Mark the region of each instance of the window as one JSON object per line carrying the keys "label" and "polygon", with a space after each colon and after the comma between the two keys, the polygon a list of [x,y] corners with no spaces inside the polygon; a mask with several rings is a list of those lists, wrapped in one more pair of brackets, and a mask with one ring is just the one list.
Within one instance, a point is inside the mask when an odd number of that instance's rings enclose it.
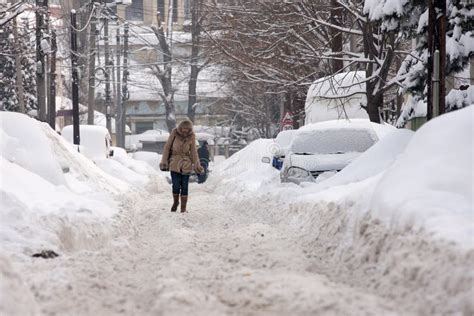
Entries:
{"label": "window", "polygon": [[177,22],[178,20],[178,0],[173,0],[173,22]]}
{"label": "window", "polygon": [[184,0],[184,18],[185,20],[189,20],[192,19],[191,13],[190,2],[192,0]]}
{"label": "window", "polygon": [[153,121],[145,121],[143,122],[136,122],[135,125],[135,132],[136,134],[140,134],[148,130],[153,130],[154,126],[154,125]]}
{"label": "window", "polygon": [[164,21],[166,16],[165,7],[165,0],[158,0],[157,2],[157,6],[158,10],[160,13],[160,15],[162,22]]}
{"label": "window", "polygon": [[132,0],[132,4],[126,7],[126,18],[127,20],[136,21],[143,21],[143,17],[144,13],[143,8],[143,0]]}
{"label": "window", "polygon": [[296,135],[292,142],[291,151],[295,153],[302,153],[326,155],[331,154],[340,154],[354,152],[363,153],[377,141],[377,137],[373,131],[368,129],[342,128],[334,128],[332,129],[327,129],[302,131],[302,132]]}

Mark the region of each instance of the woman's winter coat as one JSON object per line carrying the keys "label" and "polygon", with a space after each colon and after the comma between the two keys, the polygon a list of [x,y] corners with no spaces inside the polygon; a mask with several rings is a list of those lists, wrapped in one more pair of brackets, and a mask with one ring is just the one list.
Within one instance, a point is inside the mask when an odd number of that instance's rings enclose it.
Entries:
{"label": "woman's winter coat", "polygon": [[[198,172],[203,168],[199,164],[199,160],[196,145],[196,137],[192,129],[192,123],[186,120],[180,123],[177,128],[173,129],[164,147],[161,163],[163,165],[168,165],[170,171],[185,174],[190,174],[195,167]],[[190,128],[190,132],[186,136],[182,131],[183,126]]]}

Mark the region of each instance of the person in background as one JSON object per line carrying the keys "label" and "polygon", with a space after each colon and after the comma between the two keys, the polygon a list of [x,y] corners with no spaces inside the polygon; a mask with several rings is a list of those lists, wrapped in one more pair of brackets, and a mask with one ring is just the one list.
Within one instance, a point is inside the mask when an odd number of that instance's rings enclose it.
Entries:
{"label": "person in background", "polygon": [[193,123],[189,120],[183,120],[177,127],[173,129],[164,147],[162,158],[160,164],[161,171],[171,171],[172,182],[173,204],[170,211],[175,213],[179,205],[179,200],[181,197],[181,212],[186,212],[188,197],[188,189],[190,173],[194,170],[199,174],[204,172],[203,168],[200,164],[196,146],[196,137],[193,131]]}
{"label": "person in background", "polygon": [[204,183],[207,179],[210,155],[209,153],[208,142],[203,140],[202,144],[198,150],[198,154],[200,162],[200,164],[204,171],[203,173],[198,175],[198,183]]}

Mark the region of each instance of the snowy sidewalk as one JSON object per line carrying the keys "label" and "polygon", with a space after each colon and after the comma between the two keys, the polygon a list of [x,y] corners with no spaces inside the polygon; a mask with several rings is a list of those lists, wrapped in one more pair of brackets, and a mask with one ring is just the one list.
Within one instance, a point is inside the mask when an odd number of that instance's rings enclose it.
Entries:
{"label": "snowy sidewalk", "polygon": [[32,266],[23,266],[25,278],[33,289],[40,308],[45,314],[72,315],[113,315],[117,314],[134,315],[220,315],[227,314],[250,315],[303,315],[312,314],[323,315],[346,314],[369,315],[410,314],[394,303],[343,283],[331,281],[325,276],[317,273],[319,259],[308,254],[315,250],[305,249],[298,235],[290,229],[248,216],[250,210],[243,211],[236,207],[230,209],[230,203],[220,196],[205,191],[206,187],[192,186],[188,214],[173,214],[169,212],[169,193],[155,194],[136,205],[137,213],[132,220],[133,229],[117,229],[120,234],[109,244],[97,251],[85,251],[66,254],[54,260],[35,260]]}

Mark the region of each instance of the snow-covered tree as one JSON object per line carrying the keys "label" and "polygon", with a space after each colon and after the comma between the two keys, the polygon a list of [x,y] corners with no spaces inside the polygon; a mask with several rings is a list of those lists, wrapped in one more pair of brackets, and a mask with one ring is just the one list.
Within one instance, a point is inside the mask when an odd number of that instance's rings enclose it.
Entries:
{"label": "snow-covered tree", "polygon": [[[428,73],[427,68],[429,54],[428,47],[428,9],[423,1],[415,11],[409,7],[405,10],[411,18],[411,20],[416,19],[416,23],[411,22],[410,25],[409,35],[416,40],[416,46],[407,56],[398,72],[398,80],[401,86],[401,92],[408,92],[413,96],[404,106],[403,111],[397,123],[399,126],[403,126],[415,113],[415,109],[420,106],[426,108],[427,96]],[[463,1],[447,0],[446,60],[446,77],[463,71],[467,66],[474,53],[474,4]],[[453,92],[450,97],[446,99],[446,110],[456,109],[470,102],[460,100],[458,97],[464,95],[469,96],[469,94],[460,92],[459,93]],[[455,95],[459,96],[456,98],[452,97]]]}
{"label": "snow-covered tree", "polygon": [[[26,111],[32,110],[37,108],[36,93],[36,83],[35,50],[34,41],[31,30],[24,24],[18,24],[18,35],[22,40],[15,41],[13,34],[13,21],[12,20],[4,24],[0,33],[0,90],[0,100],[1,110],[12,111],[20,111],[19,98],[16,71],[17,67],[21,67],[22,79],[23,97]],[[15,63],[19,61],[18,65]]]}
{"label": "snow-covered tree", "polygon": [[[410,19],[405,1],[321,0],[317,1],[307,0],[279,2],[261,0],[236,6],[219,7],[217,20],[223,25],[215,41],[216,45],[227,59],[230,67],[244,74],[249,81],[262,82],[273,85],[282,91],[290,93],[296,92],[305,95],[308,87],[315,79],[350,70],[361,70],[365,72],[365,88],[356,93],[366,95],[366,102],[361,105],[367,112],[372,121],[380,123],[384,104],[394,103],[395,95],[393,91],[398,82],[392,80],[396,74],[395,62],[407,38],[404,33],[415,20]],[[335,43],[335,37],[339,38],[342,43]]]}
{"label": "snow-covered tree", "polygon": [[229,96],[229,100],[224,106],[225,112],[229,113],[230,119],[228,123],[232,128],[232,132],[241,137],[246,137],[247,131],[252,131],[257,137],[270,138],[278,128],[280,104],[282,96],[279,94],[271,93],[268,86],[263,83],[246,82],[243,80],[230,80],[229,84],[232,95]]}

